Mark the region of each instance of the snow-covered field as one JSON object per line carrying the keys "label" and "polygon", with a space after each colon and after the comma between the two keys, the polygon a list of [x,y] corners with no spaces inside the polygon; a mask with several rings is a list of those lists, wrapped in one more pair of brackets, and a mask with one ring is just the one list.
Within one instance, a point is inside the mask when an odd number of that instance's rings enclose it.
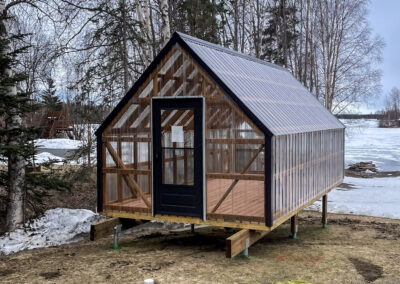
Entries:
{"label": "snow-covered field", "polygon": [[378,120],[341,120],[346,126],[345,149],[345,159],[346,165],[362,161],[372,161],[376,164],[380,171],[400,171],[400,128],[378,128]]}
{"label": "snow-covered field", "polygon": [[89,210],[83,209],[74,209],[58,208],[49,210],[40,218],[31,221],[21,226],[13,232],[7,233],[0,238],[0,254],[8,254],[17,252],[23,250],[44,247],[54,246],[67,243],[76,242],[84,239],[90,231],[90,225],[104,218],[96,214]]}
{"label": "snow-covered field", "polygon": [[[342,213],[391,218],[400,219],[400,177],[374,178],[369,179],[363,178],[359,178],[345,177],[343,185],[331,191],[328,196],[328,211],[334,213]],[[400,128],[378,128],[378,120],[341,120],[346,126],[345,158],[346,166],[352,163],[363,161],[373,161],[378,167],[380,171],[400,171]],[[313,210],[321,210],[321,199],[307,208]]]}

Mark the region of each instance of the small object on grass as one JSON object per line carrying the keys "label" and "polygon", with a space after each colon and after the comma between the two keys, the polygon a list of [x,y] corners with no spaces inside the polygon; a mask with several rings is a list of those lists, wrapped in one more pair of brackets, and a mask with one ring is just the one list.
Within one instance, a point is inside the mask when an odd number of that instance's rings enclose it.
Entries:
{"label": "small object on grass", "polygon": [[114,244],[113,249],[116,250],[119,248],[118,243],[118,237],[121,231],[122,225],[123,224],[119,224],[114,227]]}

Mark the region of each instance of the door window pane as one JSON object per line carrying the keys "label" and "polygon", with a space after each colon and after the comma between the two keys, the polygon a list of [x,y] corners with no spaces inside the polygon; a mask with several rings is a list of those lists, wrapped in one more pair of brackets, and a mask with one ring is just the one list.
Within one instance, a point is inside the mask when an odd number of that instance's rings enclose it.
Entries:
{"label": "door window pane", "polygon": [[162,131],[161,136],[162,162],[162,184],[188,185],[194,185],[194,109],[180,109],[176,110],[166,109],[161,109],[161,127]]}

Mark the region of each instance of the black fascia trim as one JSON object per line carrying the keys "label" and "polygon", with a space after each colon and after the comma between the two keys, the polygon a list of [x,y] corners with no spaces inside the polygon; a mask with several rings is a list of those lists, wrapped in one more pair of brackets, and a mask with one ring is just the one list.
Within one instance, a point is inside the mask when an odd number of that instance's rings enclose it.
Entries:
{"label": "black fascia trim", "polygon": [[104,130],[112,121],[116,116],[129,101],[144,82],[155,69],[161,60],[171,49],[175,44],[179,35],[175,32],[170,40],[159,53],[150,65],[146,69],[143,73],[117,105],[112,111],[106,118],[96,131],[95,135],[99,136]]}
{"label": "black fascia trim", "polygon": [[103,161],[102,140],[102,135],[98,135],[97,138],[97,189],[97,212],[102,212],[103,210],[103,188],[102,169]]}
{"label": "black fascia trim", "polygon": [[264,160],[265,158],[265,185],[264,183],[265,188],[264,192],[265,210],[265,225],[269,227],[273,227],[273,204],[274,200],[273,181],[273,172],[272,172],[274,161],[273,137],[265,137]]}
{"label": "black fascia trim", "polygon": [[248,109],[248,108],[231,90],[204,62],[190,47],[176,32],[173,36],[178,35],[177,41],[185,51],[189,53],[189,54],[205,71],[209,75],[225,92],[238,106],[256,125],[266,136],[271,137],[273,136],[273,133],[255,116],[253,112]]}

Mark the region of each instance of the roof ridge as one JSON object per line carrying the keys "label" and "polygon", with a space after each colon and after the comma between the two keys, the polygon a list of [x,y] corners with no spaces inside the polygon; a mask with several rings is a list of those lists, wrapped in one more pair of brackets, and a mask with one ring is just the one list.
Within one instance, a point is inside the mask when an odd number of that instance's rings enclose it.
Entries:
{"label": "roof ridge", "polygon": [[289,72],[289,70],[281,66],[265,61],[249,55],[223,47],[223,46],[212,43],[180,32],[175,32],[184,40],[190,41],[196,44],[202,45],[231,55],[243,58],[244,59],[251,61],[268,66],[269,67],[277,69],[283,71]]}

